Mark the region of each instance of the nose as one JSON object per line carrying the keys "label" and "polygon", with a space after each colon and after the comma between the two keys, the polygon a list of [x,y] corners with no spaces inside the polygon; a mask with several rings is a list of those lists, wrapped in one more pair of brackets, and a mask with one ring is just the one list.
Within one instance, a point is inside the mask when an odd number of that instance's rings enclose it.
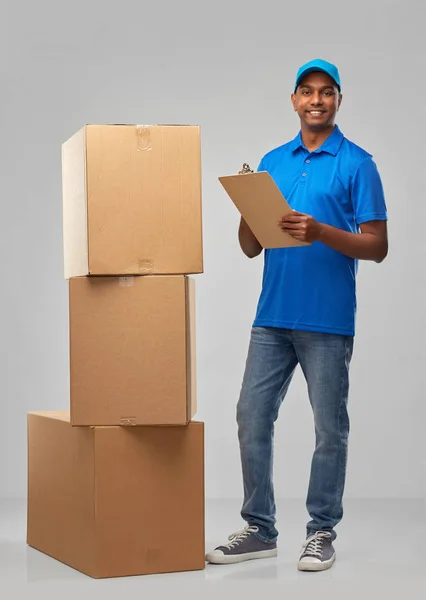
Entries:
{"label": "nose", "polygon": [[321,95],[319,91],[316,91],[312,93],[311,100],[311,104],[315,106],[322,104],[322,102]]}

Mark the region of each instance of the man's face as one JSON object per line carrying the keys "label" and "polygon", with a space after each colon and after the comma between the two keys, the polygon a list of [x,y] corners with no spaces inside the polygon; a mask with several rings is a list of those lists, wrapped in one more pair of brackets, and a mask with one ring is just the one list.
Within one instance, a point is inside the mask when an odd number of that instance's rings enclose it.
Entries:
{"label": "man's face", "polygon": [[335,82],[327,74],[320,72],[314,72],[305,76],[299,85],[296,91],[291,97],[292,103],[300,118],[302,126],[308,129],[315,130],[321,130],[330,128],[334,123],[335,116],[341,104],[342,97]]}

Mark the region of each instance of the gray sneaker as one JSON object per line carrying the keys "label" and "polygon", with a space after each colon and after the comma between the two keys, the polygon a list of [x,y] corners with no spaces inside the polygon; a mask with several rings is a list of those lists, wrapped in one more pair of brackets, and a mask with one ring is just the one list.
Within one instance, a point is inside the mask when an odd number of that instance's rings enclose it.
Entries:
{"label": "gray sneaker", "polygon": [[254,535],[259,529],[255,526],[246,526],[243,530],[236,532],[229,536],[229,543],[218,547],[206,554],[206,561],[211,563],[222,564],[236,563],[248,560],[275,557],[277,553],[276,543],[266,543],[262,541]]}
{"label": "gray sneaker", "polygon": [[334,563],[336,556],[332,543],[332,536],[330,532],[326,531],[319,531],[308,537],[302,548],[302,552],[298,562],[298,570],[305,571],[321,571],[330,568]]}

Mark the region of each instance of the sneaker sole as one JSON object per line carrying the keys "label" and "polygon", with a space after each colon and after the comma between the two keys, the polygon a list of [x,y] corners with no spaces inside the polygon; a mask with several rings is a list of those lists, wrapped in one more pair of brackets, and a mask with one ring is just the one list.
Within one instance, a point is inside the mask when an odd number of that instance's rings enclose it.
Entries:
{"label": "sneaker sole", "polygon": [[274,549],[256,552],[252,552],[243,554],[236,555],[232,555],[212,556],[208,554],[206,556],[206,561],[213,564],[229,564],[238,563],[250,560],[277,557],[277,548]]}
{"label": "sneaker sole", "polygon": [[334,556],[329,560],[321,563],[309,563],[301,562],[301,560],[298,564],[298,570],[301,571],[321,571],[326,570],[332,566],[336,558],[336,555],[332,555]]}

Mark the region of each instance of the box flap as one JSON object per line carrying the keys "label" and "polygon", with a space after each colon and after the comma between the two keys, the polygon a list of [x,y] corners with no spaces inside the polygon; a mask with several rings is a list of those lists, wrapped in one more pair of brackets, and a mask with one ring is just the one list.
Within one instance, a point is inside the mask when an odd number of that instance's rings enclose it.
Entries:
{"label": "box flap", "polygon": [[89,267],[87,199],[86,174],[86,132],[84,128],[73,135],[69,140],[62,144],[61,152],[62,168],[62,196],[63,218],[63,231],[64,275],[65,279],[74,276],[87,274]]}
{"label": "box flap", "polygon": [[64,411],[41,411],[28,414],[28,513],[27,544],[79,570],[94,576],[95,572],[95,550],[94,479],[94,438],[92,428],[72,428]]}
{"label": "box flap", "polygon": [[196,341],[196,309],[195,286],[195,282],[193,278],[188,276],[186,279],[186,317],[187,321],[186,328],[187,358],[187,382],[188,422],[193,418],[197,411],[197,380]]}

